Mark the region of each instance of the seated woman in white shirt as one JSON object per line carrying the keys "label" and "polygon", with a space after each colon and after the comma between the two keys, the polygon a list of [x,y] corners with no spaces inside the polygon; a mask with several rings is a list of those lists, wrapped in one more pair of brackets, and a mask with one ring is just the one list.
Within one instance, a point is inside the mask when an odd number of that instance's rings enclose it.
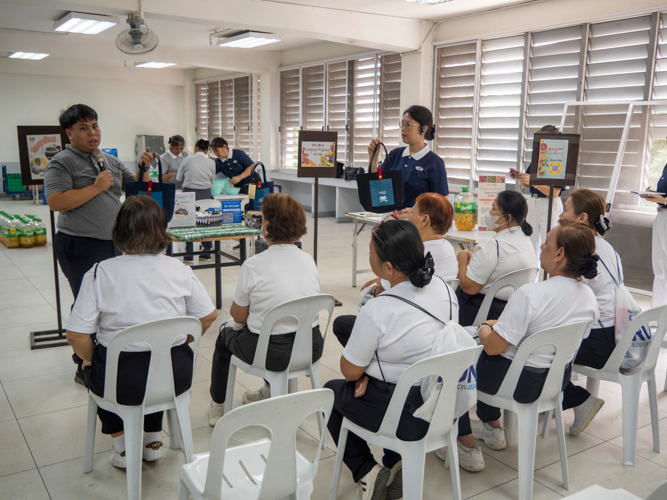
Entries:
{"label": "seated woman in white shirt", "polygon": [[[457,293],[460,309],[459,323],[463,326],[472,325],[488,290],[495,280],[511,272],[527,268],[537,268],[537,261],[530,237],[533,228],[526,221],[528,207],[524,197],[520,192],[507,190],[499,193],[493,203],[492,210],[483,216],[485,225],[496,232],[493,238],[482,240],[475,248],[473,253],[467,250],[460,251],[457,256],[459,269],[458,276],[460,281]],[[491,305],[487,319],[498,319],[512,293],[512,288],[505,288],[497,293]]]}
{"label": "seated woman in white shirt", "polygon": [[[408,220],[413,223],[418,230],[424,245],[424,253],[430,253],[434,261],[435,269],[435,275],[445,281],[457,279],[458,268],[455,251],[451,243],[443,238],[451,227],[454,215],[454,210],[447,197],[437,193],[424,193],[417,197],[415,204],[410,210]],[[333,331],[341,344],[345,346],[354,326],[356,315],[344,315],[334,319]],[[376,278],[363,285],[362,290],[374,284],[372,292],[375,297],[390,287],[390,284],[385,280]]]}
{"label": "seated woman in white shirt", "polygon": [[[315,262],[311,256],[294,245],[307,231],[305,213],[301,205],[288,194],[274,193],[266,196],[262,203],[262,233],[268,244],[267,250],[246,260],[241,267],[230,313],[235,324],[221,328],[215,347],[212,363],[211,390],[212,401],[208,412],[210,425],[214,426],[223,415],[231,355],[235,356],[247,363],[253,362],[259,336],[265,316],[276,306],[288,301],[320,294],[320,278]],[[266,367],[271,371],[284,371],[289,364],[297,324],[294,318],[285,318],[274,323],[268,348]],[[312,330],[313,362],[319,360],[323,351],[323,338],[316,318]],[[269,385],[264,385],[259,391],[247,391],[243,396],[243,403],[255,402],[270,397]]]}
{"label": "seated woman in white shirt", "polygon": [[[424,247],[416,227],[407,221],[399,220],[379,225],[373,232],[370,245],[370,264],[377,276],[391,283],[391,289],[372,299],[362,308],[340,361],[341,371],[346,380],[330,380],[324,387],[334,390],[335,402],[327,427],[337,444],[343,416],[372,431],[378,430],[390,402],[395,385],[404,371],[415,363],[429,356],[434,341],[444,322],[458,319],[458,309],[454,292],[444,281],[434,276],[433,260],[428,254],[424,257]],[[366,442],[351,432],[348,436],[343,460],[362,489],[362,499],[397,499],[402,497],[402,467],[400,454],[384,449],[383,465],[377,464]],[[410,390],[397,431],[398,438],[409,441],[422,439],[428,429],[428,422],[411,415],[423,404],[419,384]],[[440,320],[434,318],[414,306],[388,294],[399,296],[421,307]]]}
{"label": "seated woman in white shirt", "polygon": [[[560,219],[580,222],[589,226],[595,234],[596,252],[599,258],[596,278],[584,281],[593,290],[598,303],[600,318],[591,330],[589,336],[583,340],[575,359],[576,364],[587,366],[598,369],[603,368],[616,346],[615,335],[615,294],[616,284],[624,281],[622,262],[617,252],[603,237],[611,227],[611,223],[605,216],[606,203],[604,198],[596,192],[586,189],[578,189],[573,191],[565,203]],[[605,402],[591,395],[585,388],[569,382],[563,392],[563,409],[574,408],[575,419],[569,430],[572,435],[578,435],[586,428]]]}
{"label": "seated woman in white shirt", "polygon": [[[597,260],[595,256],[595,240],[593,234],[586,225],[564,221],[551,230],[541,248],[541,267],[549,274],[549,279],[541,282],[524,285],[512,295],[498,320],[490,320],[479,326],[479,339],[484,348],[477,365],[477,388],[487,394],[496,394],[509,370],[518,348],[525,338],[535,333],[554,327],[585,321],[592,324],[599,319],[597,302],[593,293],[581,278],[592,279],[597,275]],[[467,413],[459,419],[458,454],[461,468],[476,473],[484,468],[484,461],[481,450],[476,444],[475,439],[482,439],[490,449],[501,450],[507,447],[504,432],[500,425],[501,410],[478,401],[477,414],[480,420],[471,422]],[[534,402],[540,396],[553,356],[553,349],[540,348],[530,355],[520,377],[514,396],[517,402],[526,404]],[[563,386],[570,380],[571,368],[570,364],[564,373]],[[438,449],[435,455],[444,460],[447,454]]]}
{"label": "seated woman in white shirt", "polygon": [[[127,328],[151,321],[188,315],[200,319],[203,334],[217,317],[217,312],[204,287],[190,269],[178,260],[162,254],[171,239],[167,233],[167,223],[164,211],[154,199],[144,195],[129,197],[120,208],[112,233],[113,242],[123,255],[97,263],[83,278],[82,286],[67,323],[67,339],[83,362],[81,366],[86,384],[90,391],[102,398],[104,392],[107,348],[114,337]],[[144,399],[150,359],[150,349],[140,344],[133,344],[126,347],[118,358],[117,399],[120,404],[140,405]],[[194,353],[187,343],[193,339],[181,336],[171,350],[176,396],[191,388]],[[114,467],[126,467],[123,421],[118,415],[99,408],[98,415],[102,423],[102,433],[113,436],[114,449],[109,460]],[[161,437],[163,411],[144,416],[144,460],[157,460],[163,456]],[[96,333],[96,344],[90,336]]]}

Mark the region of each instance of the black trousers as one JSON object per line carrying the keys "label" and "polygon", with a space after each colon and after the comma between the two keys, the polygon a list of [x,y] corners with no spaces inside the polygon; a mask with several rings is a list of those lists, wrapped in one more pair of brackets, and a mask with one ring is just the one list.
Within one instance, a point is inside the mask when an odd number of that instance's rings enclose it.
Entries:
{"label": "black trousers", "polygon": [[[589,336],[583,340],[573,363],[599,369],[603,368],[616,346],[615,337],[615,329],[613,326],[605,328],[591,329]],[[563,410],[576,407],[584,403],[591,394],[583,387],[575,385],[570,380],[564,388],[563,399]]]}
{"label": "black trousers", "polygon": [[[146,388],[151,352],[121,352],[118,363],[117,386],[117,401],[121,404],[131,406],[139,405],[143,402]],[[179,396],[191,388],[194,354],[189,345],[186,343],[171,349],[175,394]],[[88,389],[100,397],[104,397],[104,391],[107,349],[99,343],[95,348],[91,366],[86,367],[83,372]],[[102,423],[102,434],[113,434],[123,431],[123,421],[117,414],[98,408],[98,415]],[[144,416],[144,432],[157,432],[162,430],[163,411]]]}
{"label": "black trousers", "polygon": [[[253,363],[259,335],[252,332],[245,326],[240,330],[235,330],[230,327],[225,327],[221,329],[216,343],[212,363],[211,384],[210,393],[214,402],[220,404],[225,403],[230,364],[232,355],[249,364]],[[295,332],[290,333],[271,335],[267,352],[266,369],[277,372],[283,371],[288,367],[290,359],[295,336]],[[312,328],[313,362],[319,360],[322,355],[324,344],[319,326]]]}
{"label": "black trousers", "polygon": [[[477,388],[481,391],[492,395],[496,395],[513,361],[500,355],[489,356],[483,350],[477,365]],[[540,395],[548,374],[549,369],[541,369],[525,366],[520,376],[513,396],[515,401],[525,404],[533,403]],[[477,405],[477,415],[482,422],[491,422],[499,419],[501,415],[501,410],[478,400]],[[465,413],[459,420],[459,436],[466,436],[472,433],[469,414]],[[570,363],[564,372],[563,388],[570,379],[572,369]]]}
{"label": "black trousers", "polygon": [[356,319],[356,315],[344,315],[338,317],[334,320],[333,327],[333,332],[339,341],[342,346],[346,346],[349,339],[355,323]]}
{"label": "black trousers", "polygon": [[75,300],[78,295],[84,275],[97,263],[115,256],[121,255],[121,252],[116,248],[111,240],[102,240],[84,237],[68,235],[59,231],[55,234],[54,247],[55,253],[60,266],[68,280]]}
{"label": "black trousers", "polygon": [[[334,440],[338,444],[343,417],[373,432],[377,432],[388,408],[395,385],[370,377],[365,394],[359,398],[354,397],[355,382],[348,382],[342,379],[328,381],[324,387],[333,390],[335,398],[333,409],[327,426]],[[416,441],[422,439],[428,431],[429,423],[412,415],[423,403],[419,386],[413,386],[409,392],[397,430],[397,438],[406,441]],[[348,434],[343,461],[351,471],[355,482],[360,481],[377,464],[366,441],[352,433]],[[383,465],[390,468],[402,459],[395,451],[384,449]]]}
{"label": "black trousers", "polygon": [[[183,192],[195,192],[195,200],[200,200],[205,199],[209,200],[212,198],[210,189],[206,190],[200,190],[187,188],[183,188]],[[212,242],[201,242],[204,251],[210,251],[212,248]],[[193,243],[189,241],[186,245],[186,252],[193,252]],[[211,258],[210,254],[203,254],[199,257],[206,258]]]}
{"label": "black trousers", "polygon": [[[470,295],[466,293],[459,287],[456,293],[459,305],[459,324],[464,327],[473,325],[474,321],[484,299],[486,295],[479,293],[475,295]],[[491,305],[487,319],[498,319],[506,306],[507,301],[494,298]]]}

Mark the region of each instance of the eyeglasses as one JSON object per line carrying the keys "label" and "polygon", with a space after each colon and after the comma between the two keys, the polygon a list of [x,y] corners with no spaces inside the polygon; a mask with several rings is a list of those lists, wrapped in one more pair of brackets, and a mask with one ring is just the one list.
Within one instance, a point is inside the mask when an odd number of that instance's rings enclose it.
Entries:
{"label": "eyeglasses", "polygon": [[418,124],[414,122],[409,122],[399,121],[398,124],[400,129],[409,129],[413,127],[414,126],[418,126]]}
{"label": "eyeglasses", "polygon": [[382,245],[386,245],[382,240],[377,234],[377,230],[389,219],[396,219],[397,221],[397,217],[392,213],[380,222],[380,224],[373,229],[372,234]]}

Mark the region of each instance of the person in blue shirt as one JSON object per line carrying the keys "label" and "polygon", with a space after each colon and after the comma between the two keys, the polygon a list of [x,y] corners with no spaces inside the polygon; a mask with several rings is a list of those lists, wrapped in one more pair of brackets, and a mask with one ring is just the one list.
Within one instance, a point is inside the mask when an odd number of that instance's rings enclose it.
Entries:
{"label": "person in blue shirt", "polygon": [[[382,163],[381,168],[403,171],[404,192],[405,198],[403,209],[396,215],[401,218],[408,217],[417,197],[422,194],[428,192],[438,193],[444,196],[449,194],[446,170],[444,162],[437,154],[433,153],[425,142],[434,140],[435,130],[431,111],[423,106],[413,105],[404,112],[402,119],[399,123],[402,141],[408,146],[393,149]],[[369,145],[368,150],[370,159],[376,146],[381,142],[378,138],[374,138]],[[369,171],[376,172],[378,167],[379,150],[375,155]]]}
{"label": "person in blue shirt", "polygon": [[241,187],[242,191],[247,194],[247,185],[252,181],[252,175],[255,164],[251,158],[243,151],[238,149],[230,149],[226,140],[220,137],[217,137],[211,140],[210,146],[217,159],[215,160],[216,166],[216,173],[221,173],[230,179],[230,183],[237,187]]}
{"label": "person in blue shirt", "polygon": [[[664,196],[667,194],[667,165],[665,165],[661,177],[656,186],[655,193],[643,197],[648,201],[654,202],[658,204],[657,215],[654,221],[652,237],[652,261],[654,276],[652,303],[653,308],[667,304],[667,197]],[[648,191],[654,191],[649,188]]]}
{"label": "person in blue shirt", "polygon": [[[548,199],[550,190],[549,186],[541,185],[536,185],[530,186],[530,174],[532,165],[529,165],[524,174],[515,169],[510,169],[509,174],[511,178],[518,180],[522,187],[530,190],[530,197],[527,201],[528,205],[528,211],[527,222],[532,226],[534,230],[530,238],[535,250],[536,255],[539,260],[541,244],[546,240],[548,212]],[[559,216],[563,211],[563,206],[561,195],[566,186],[554,186],[554,197],[552,209],[551,228],[555,227],[558,223]],[[558,128],[552,125],[545,125],[534,134],[560,134]]]}

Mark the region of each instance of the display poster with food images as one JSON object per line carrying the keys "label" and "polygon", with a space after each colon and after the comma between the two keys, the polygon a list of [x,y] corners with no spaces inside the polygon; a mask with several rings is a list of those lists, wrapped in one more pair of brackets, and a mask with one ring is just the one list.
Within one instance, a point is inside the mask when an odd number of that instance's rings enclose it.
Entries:
{"label": "display poster with food images", "polygon": [[537,177],[545,179],[565,179],[567,162],[569,144],[569,140],[549,139],[540,139],[540,145],[539,162],[538,164]]}
{"label": "display poster with food images", "polygon": [[337,145],[333,142],[309,142],[303,141],[301,149],[301,163],[302,167],[334,167],[334,152]]}
{"label": "display poster with food images", "polygon": [[168,226],[169,228],[196,227],[196,211],[195,192],[187,192],[177,191],[175,195],[175,206],[174,215]]}
{"label": "display poster with food images", "polygon": [[482,224],[479,223],[483,221],[483,214],[490,211],[494,200],[500,192],[504,191],[506,186],[505,180],[505,176],[479,176],[478,189],[478,200],[477,205],[478,213],[477,217],[478,225],[477,231],[486,231],[489,229]]}
{"label": "display poster with food images", "polygon": [[61,136],[57,134],[52,134],[38,135],[26,135],[31,177],[32,180],[43,180],[48,164],[55,155],[62,150]]}

